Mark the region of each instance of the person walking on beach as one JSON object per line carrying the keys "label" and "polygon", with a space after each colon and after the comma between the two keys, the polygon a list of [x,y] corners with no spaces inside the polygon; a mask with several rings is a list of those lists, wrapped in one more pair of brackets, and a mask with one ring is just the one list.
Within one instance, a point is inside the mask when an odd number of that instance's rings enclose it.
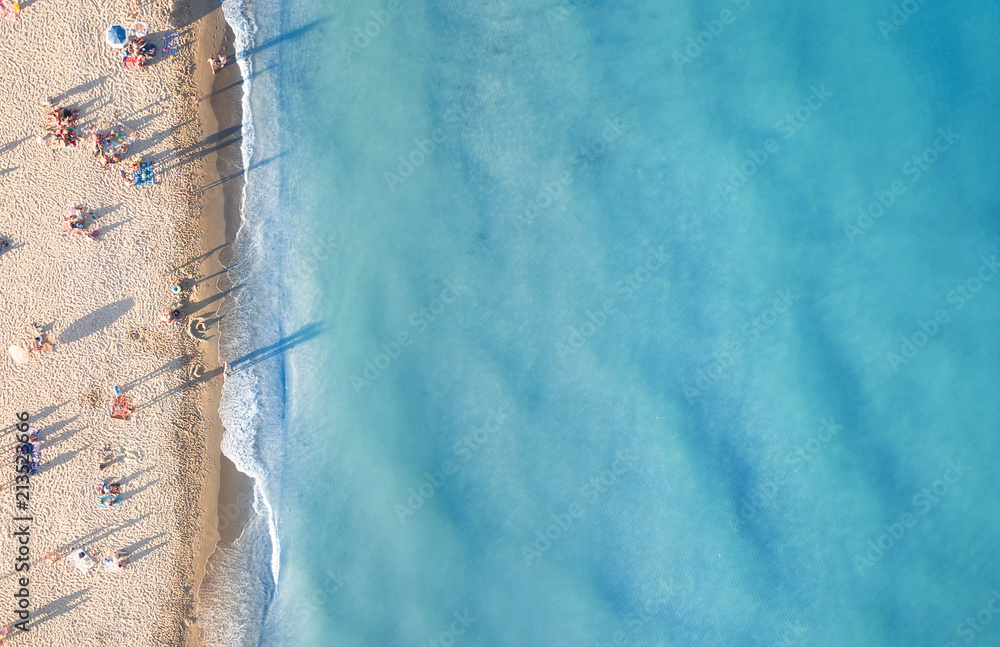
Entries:
{"label": "person walking on beach", "polygon": [[207,60],[212,69],[214,75],[220,70],[224,68],[228,63],[228,56],[219,54]]}

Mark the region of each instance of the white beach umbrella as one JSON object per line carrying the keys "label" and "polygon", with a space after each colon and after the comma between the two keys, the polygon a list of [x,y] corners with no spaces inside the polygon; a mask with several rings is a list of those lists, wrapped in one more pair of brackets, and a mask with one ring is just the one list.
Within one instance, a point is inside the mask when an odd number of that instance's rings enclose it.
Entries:
{"label": "white beach umbrella", "polygon": [[128,41],[126,29],[120,25],[111,25],[105,34],[106,38],[106,43],[111,47],[117,49],[123,49]]}
{"label": "white beach umbrella", "polygon": [[24,348],[17,346],[12,346],[9,348],[9,352],[14,362],[20,364],[27,362],[29,358],[29,353]]}

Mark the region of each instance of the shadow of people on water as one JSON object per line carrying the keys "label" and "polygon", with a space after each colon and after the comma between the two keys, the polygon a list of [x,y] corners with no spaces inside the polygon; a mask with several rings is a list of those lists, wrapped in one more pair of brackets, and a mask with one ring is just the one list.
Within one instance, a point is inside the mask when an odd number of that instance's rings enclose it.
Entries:
{"label": "shadow of people on water", "polygon": [[323,332],[323,328],[320,323],[314,322],[283,338],[273,344],[258,349],[228,363],[233,370],[243,367],[248,367],[255,364],[280,355],[296,347],[313,339]]}

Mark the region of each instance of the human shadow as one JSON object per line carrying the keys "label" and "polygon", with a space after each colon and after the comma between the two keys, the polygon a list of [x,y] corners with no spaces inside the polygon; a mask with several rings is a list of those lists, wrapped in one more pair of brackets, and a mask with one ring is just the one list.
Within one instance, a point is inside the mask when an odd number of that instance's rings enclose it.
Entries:
{"label": "human shadow", "polygon": [[134,299],[130,297],[101,307],[70,324],[59,337],[60,343],[67,344],[82,340],[91,334],[107,328],[131,310],[135,304]]}
{"label": "human shadow", "polygon": [[147,402],[136,405],[136,409],[139,410],[145,409],[165,400],[173,395],[181,393],[191,388],[197,384],[199,380],[186,380],[180,384],[160,394]]}
{"label": "human shadow", "polygon": [[30,623],[30,627],[36,628],[48,621],[75,610],[85,604],[88,600],[84,595],[88,589],[82,589],[74,593],[69,594],[48,603],[38,608],[34,612],[34,616]]}
{"label": "human shadow", "polygon": [[130,491],[126,491],[122,496],[122,502],[126,501],[140,494],[153,485],[155,485],[160,479],[155,479],[142,486],[135,490]]}
{"label": "human shadow", "polygon": [[188,379],[176,386],[158,395],[150,401],[135,405],[138,411],[154,405],[172,396],[183,392],[194,387],[199,384],[208,382],[222,374],[224,371],[224,367],[217,367],[217,368],[201,373],[196,374],[192,379]]}
{"label": "human shadow", "polygon": [[323,332],[321,323],[315,322],[304,326],[295,332],[281,339],[274,343],[256,350],[229,362],[230,367],[235,370],[244,365],[248,367],[271,358],[281,355],[294,348],[313,339]]}
{"label": "human shadow", "polygon": [[[62,101],[67,100],[78,94],[88,91],[93,88],[104,83],[107,79],[109,75],[104,75],[80,84],[56,96],[51,98],[51,102],[55,105]],[[22,3],[22,9],[26,4]]]}
{"label": "human shadow", "polygon": [[205,327],[206,331],[210,330],[220,322],[226,315],[211,316],[216,314],[216,311],[208,314],[202,322]]}
{"label": "human shadow", "polygon": [[19,166],[14,166],[16,167],[5,168],[7,169],[0,170],[0,177],[11,173],[16,170],[20,168]]}
{"label": "human shadow", "polygon": [[197,279],[191,282],[191,286],[193,287],[210,280],[213,278],[223,275],[227,273],[232,269],[238,266],[240,263],[237,262],[230,266],[222,269],[215,273],[205,277]]}
{"label": "human shadow", "polygon": [[[74,422],[79,418],[79,414],[74,416],[66,420],[58,422],[39,430],[40,434],[39,441],[43,446],[47,448],[59,443],[77,433],[80,429],[69,430],[60,434],[55,434],[65,427]],[[13,447],[20,443],[13,433],[9,442],[5,442],[0,446],[5,447]]]}
{"label": "human shadow", "polygon": [[103,239],[112,231],[132,221],[133,220],[132,216],[123,220],[116,222],[105,227],[102,227],[98,230],[100,231],[100,235]]}
{"label": "human shadow", "polygon": [[181,265],[171,269],[171,272],[176,272],[188,266],[208,259],[214,253],[221,250],[229,245],[228,241],[204,253],[189,260]]}
{"label": "human shadow", "polygon": [[248,174],[253,171],[271,163],[283,156],[286,153],[282,152],[276,155],[252,164],[245,169],[239,169],[231,174],[223,177],[202,187],[201,191],[203,192],[237,178]]}
{"label": "human shadow", "polygon": [[[28,422],[33,425],[37,425],[40,421],[54,413],[69,402],[69,399],[56,405],[52,405],[41,410],[36,413],[32,414],[29,412],[30,416]],[[11,430],[15,428],[15,425],[11,425],[7,428]]]}
{"label": "human shadow", "polygon": [[0,154],[7,152],[16,148],[22,143],[30,139],[30,136],[25,136],[20,139],[9,142],[0,147]]}
{"label": "human shadow", "polygon": [[44,435],[41,439],[46,448],[50,448],[70,438],[83,428],[62,430],[78,419],[80,415],[74,415],[73,417],[50,426],[44,429]]}
{"label": "human shadow", "polygon": [[150,465],[135,472],[128,476],[122,478],[117,481],[123,488],[125,487],[133,481],[150,471],[155,467]]}
{"label": "human shadow", "polygon": [[100,207],[94,210],[93,218],[97,220],[116,211],[122,207],[124,203],[120,203],[113,206]]}
{"label": "human shadow", "polygon": [[[142,154],[156,146],[173,133],[187,125],[192,123],[196,120],[192,118],[178,124],[174,124],[161,131],[145,136],[140,136],[134,144],[129,148],[129,155],[135,157]],[[171,152],[156,160],[158,162],[165,159],[170,159],[173,153]]]}
{"label": "human shadow", "polygon": [[67,551],[75,547],[81,547],[96,543],[105,539],[142,521],[152,513],[147,513],[134,519],[123,522],[117,526],[109,529],[101,529],[95,530],[83,535],[68,543],[63,545],[63,549]]}
{"label": "human shadow", "polygon": [[26,246],[26,243],[13,243],[8,239],[7,239],[10,244],[8,248],[0,252],[0,255],[11,252],[14,250],[19,249]]}
{"label": "human shadow", "polygon": [[137,555],[145,554],[146,553],[141,553],[148,544],[166,535],[165,531],[158,534],[138,541],[122,549],[122,551],[129,555],[130,561],[137,559]]}
{"label": "human shadow", "polygon": [[[162,547],[167,545],[168,541],[164,541],[152,546],[145,548],[134,554],[129,554],[128,559],[128,563],[136,563],[148,555]],[[158,538],[165,535],[167,533],[161,533],[153,537],[153,539]]]}
{"label": "human shadow", "polygon": [[296,28],[269,40],[237,53],[236,60],[246,59],[272,48],[286,43],[300,39],[323,24],[330,21],[331,17],[324,17],[312,21],[300,27]]}
{"label": "human shadow", "polygon": [[180,369],[192,359],[192,356],[186,354],[168,361],[164,364],[141,377],[121,385],[120,390],[126,392],[148,381]]}
{"label": "human shadow", "polygon": [[242,125],[235,125],[212,134],[200,142],[179,150],[169,152],[156,160],[161,173],[165,173],[176,168],[191,163],[208,155],[242,142]]}
{"label": "human shadow", "polygon": [[188,315],[192,315],[209,305],[216,302],[241,289],[244,285],[242,282],[226,290],[217,293],[200,301],[194,302],[190,302],[186,304],[184,309]]}
{"label": "human shadow", "polygon": [[276,68],[276,66],[272,65],[258,70],[253,70],[248,77],[239,76],[241,77],[239,79],[228,85],[203,96],[198,99],[199,102],[211,99],[228,91],[243,85],[247,80],[251,80]]}
{"label": "human shadow", "polygon": [[72,460],[83,451],[83,447],[78,449],[65,452],[52,461],[43,461],[39,469],[39,473],[44,473],[59,467],[64,464]]}

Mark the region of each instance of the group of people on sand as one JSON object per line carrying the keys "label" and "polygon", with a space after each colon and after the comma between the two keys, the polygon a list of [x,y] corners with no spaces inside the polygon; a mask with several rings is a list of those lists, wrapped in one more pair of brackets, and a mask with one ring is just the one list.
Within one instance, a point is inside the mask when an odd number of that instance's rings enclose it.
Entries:
{"label": "group of people on sand", "polygon": [[95,216],[94,212],[89,210],[84,206],[79,204],[75,204],[70,206],[67,214],[63,220],[64,229],[66,233],[75,233],[83,236],[91,240],[96,241],[99,234],[99,230],[86,230],[89,225],[87,221]]}
{"label": "group of people on sand", "polygon": [[98,484],[97,488],[97,492],[99,500],[99,506],[103,508],[118,508],[121,504],[121,487],[119,483],[115,482],[110,483],[105,481]]}
{"label": "group of people on sand", "polygon": [[95,131],[91,136],[90,141],[92,148],[92,153],[97,157],[99,166],[103,168],[111,164],[117,163],[122,161],[124,152],[127,152],[127,143],[124,143],[110,151],[105,152],[105,134],[99,131]]}
{"label": "group of people on sand", "polygon": [[175,302],[163,309],[160,314],[160,321],[169,324],[180,324],[182,321],[182,317],[181,304]]}
{"label": "group of people on sand", "polygon": [[134,142],[137,134],[135,130],[121,123],[113,127],[107,127],[103,130],[99,129],[94,131],[89,140],[91,147],[91,151],[96,158],[100,167],[105,168],[110,165],[121,162],[128,151],[130,144]]}
{"label": "group of people on sand", "polygon": [[151,184],[155,182],[155,174],[151,162],[144,162],[142,158],[138,158],[129,165],[126,170],[120,170],[120,176],[131,186],[137,186]]}
{"label": "group of people on sand", "polygon": [[226,55],[220,54],[208,59],[208,63],[212,70],[213,75],[219,73],[217,72],[226,67],[230,61]]}
{"label": "group of people on sand", "polygon": [[46,115],[45,135],[41,136],[40,140],[49,146],[58,147],[76,147],[79,140],[77,129],[78,110],[64,107],[60,104],[53,107],[50,100],[46,98],[42,102],[43,107],[52,107],[51,112]]}
{"label": "group of people on sand", "polygon": [[87,551],[81,548],[74,548],[68,551],[62,549],[45,554],[45,561],[53,565],[62,559],[65,555],[73,565],[77,568],[79,572],[85,575],[103,561],[104,570],[111,572],[124,570],[128,563],[128,553],[123,550],[108,550],[103,559],[98,558],[97,553]]}
{"label": "group of people on sand", "polygon": [[142,70],[150,60],[154,58],[156,53],[156,45],[147,41],[142,35],[137,35],[129,38],[126,47],[125,67],[129,69]]}

